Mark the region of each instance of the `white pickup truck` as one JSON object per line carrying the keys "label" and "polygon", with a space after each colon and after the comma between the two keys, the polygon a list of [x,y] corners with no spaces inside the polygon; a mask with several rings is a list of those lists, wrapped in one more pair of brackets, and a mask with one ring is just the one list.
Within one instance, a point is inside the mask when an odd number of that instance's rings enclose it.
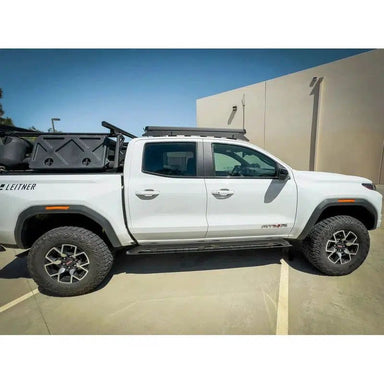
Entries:
{"label": "white pickup truck", "polygon": [[[297,171],[266,151],[248,142],[242,130],[147,127],[143,136],[137,138],[107,123],[102,123],[111,130],[111,134],[47,134],[4,128],[0,140],[0,242],[3,246],[30,249],[27,257],[30,274],[42,290],[53,295],[66,296],[86,293],[96,288],[111,270],[114,252],[145,253],[226,250],[288,246],[299,242],[307,258],[316,268],[328,275],[342,275],[350,273],[360,266],[368,254],[370,243],[368,231],[380,227],[382,198],[371,181],[365,178],[331,173]],[[132,138],[129,143],[124,142],[123,135]]]}

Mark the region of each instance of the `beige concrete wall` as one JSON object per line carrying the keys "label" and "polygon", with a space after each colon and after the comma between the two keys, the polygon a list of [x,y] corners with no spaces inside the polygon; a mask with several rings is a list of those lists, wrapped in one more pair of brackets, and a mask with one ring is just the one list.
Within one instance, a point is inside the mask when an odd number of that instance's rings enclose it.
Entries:
{"label": "beige concrete wall", "polygon": [[329,64],[323,71],[324,83],[319,124],[319,134],[317,164],[319,170],[331,169],[335,172],[345,173],[364,176],[379,182],[380,163],[383,149],[384,131],[384,50],[378,50]]}
{"label": "beige concrete wall", "polygon": [[[264,147],[264,124],[265,102],[265,82],[241,88],[228,92],[222,93],[218,95],[197,100],[197,126],[200,127],[234,128],[239,129],[243,128],[243,112],[242,99],[245,103],[244,126],[247,131],[247,136],[254,144]],[[233,106],[237,106],[237,111],[233,114]]]}
{"label": "beige concrete wall", "polygon": [[310,96],[311,89],[309,86],[312,76],[308,75],[297,74],[292,76],[286,76],[266,82],[266,94],[265,149],[279,157],[288,164],[297,169],[309,169],[309,156],[313,107],[313,96]]}
{"label": "beige concrete wall", "polygon": [[[380,180],[380,165],[383,151],[384,131],[384,50],[376,50],[257,84],[197,100],[197,126],[242,128],[241,97],[245,94],[246,105],[245,110],[245,127],[252,142],[266,149],[297,169],[309,170],[311,155],[311,141],[313,146],[315,170],[337,172],[368,177],[375,182],[384,182],[384,169]],[[314,120],[314,88],[310,86],[313,77],[323,78],[319,87],[318,118]],[[238,110],[230,126],[227,122],[233,105],[238,105]],[[317,125],[316,140],[315,142],[313,125]]]}

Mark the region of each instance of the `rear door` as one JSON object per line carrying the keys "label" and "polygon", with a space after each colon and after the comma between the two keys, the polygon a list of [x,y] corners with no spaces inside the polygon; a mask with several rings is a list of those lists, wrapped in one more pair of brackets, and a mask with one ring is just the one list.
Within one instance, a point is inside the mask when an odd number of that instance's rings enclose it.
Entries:
{"label": "rear door", "polygon": [[207,211],[208,230],[207,238],[219,238],[248,239],[266,237],[284,236],[288,235],[294,225],[296,210],[296,200],[297,194],[295,182],[292,178],[283,181],[277,180],[277,162],[263,153],[246,144],[222,142],[204,142],[204,149],[206,161]]}
{"label": "rear door", "polygon": [[181,139],[179,140],[169,139],[137,140],[128,146],[129,153],[127,155],[131,160],[131,165],[125,168],[130,170],[125,179],[127,180],[126,195],[129,227],[132,234],[139,243],[181,242],[186,241],[204,239],[207,231],[206,208],[206,187],[202,176],[203,160],[202,139]]}

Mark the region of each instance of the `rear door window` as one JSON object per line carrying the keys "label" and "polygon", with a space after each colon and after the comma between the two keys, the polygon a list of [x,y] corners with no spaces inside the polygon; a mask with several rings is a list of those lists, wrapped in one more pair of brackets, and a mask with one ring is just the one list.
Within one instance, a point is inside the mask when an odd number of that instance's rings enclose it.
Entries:
{"label": "rear door window", "polygon": [[164,143],[146,143],[144,149],[142,172],[163,176],[186,177],[193,177],[197,175],[196,158],[196,143],[186,142],[168,142]]}

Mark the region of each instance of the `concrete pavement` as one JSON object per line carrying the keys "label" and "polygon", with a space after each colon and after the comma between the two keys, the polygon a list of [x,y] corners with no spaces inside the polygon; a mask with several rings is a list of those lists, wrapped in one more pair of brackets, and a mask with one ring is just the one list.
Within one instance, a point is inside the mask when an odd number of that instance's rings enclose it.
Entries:
{"label": "concrete pavement", "polygon": [[[87,295],[69,298],[59,298],[38,294],[11,308],[0,314],[0,334],[173,334],[274,334],[276,327],[276,315],[280,269],[281,252],[271,251],[256,252],[248,251],[238,254],[222,252],[218,253],[170,255],[149,255],[142,257],[121,257],[116,260],[110,281],[97,291]],[[12,278],[4,279],[5,274],[0,274],[0,281],[5,280],[12,289],[1,290],[3,301],[12,300],[27,287],[30,291],[34,286],[24,272],[17,277],[16,270],[25,271],[25,259],[16,259],[15,264],[7,269],[12,272]]]}

